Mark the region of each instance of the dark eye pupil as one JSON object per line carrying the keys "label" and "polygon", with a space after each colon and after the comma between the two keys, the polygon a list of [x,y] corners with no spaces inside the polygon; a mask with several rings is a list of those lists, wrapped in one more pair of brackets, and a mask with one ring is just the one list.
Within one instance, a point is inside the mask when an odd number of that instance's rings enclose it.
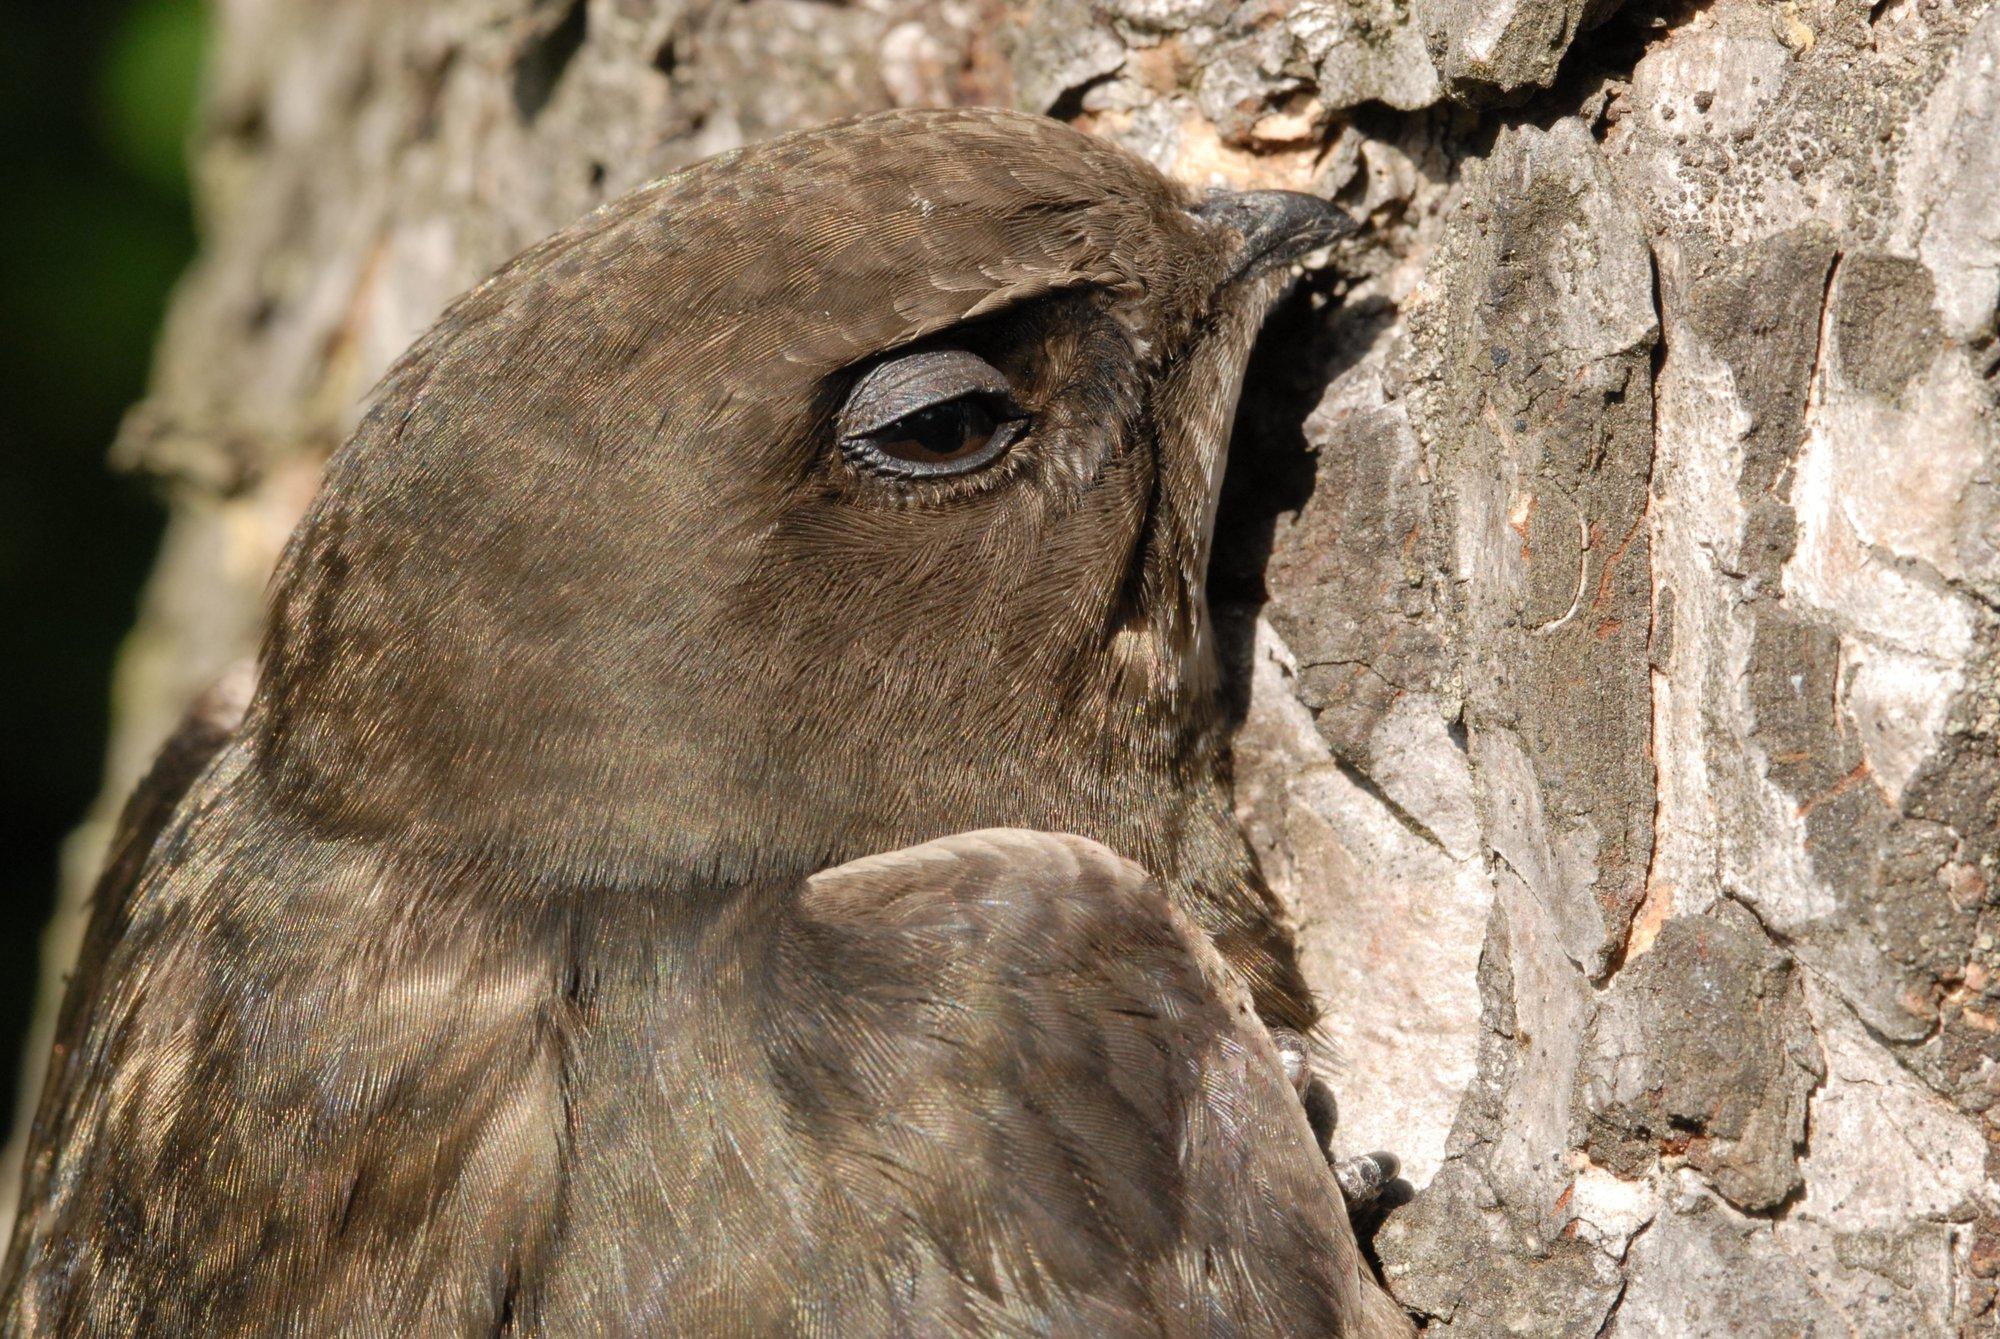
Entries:
{"label": "dark eye pupil", "polygon": [[891,425],[879,438],[876,447],[886,455],[913,463],[930,464],[947,462],[969,456],[985,448],[998,426],[995,414],[975,397],[966,397],[913,412]]}

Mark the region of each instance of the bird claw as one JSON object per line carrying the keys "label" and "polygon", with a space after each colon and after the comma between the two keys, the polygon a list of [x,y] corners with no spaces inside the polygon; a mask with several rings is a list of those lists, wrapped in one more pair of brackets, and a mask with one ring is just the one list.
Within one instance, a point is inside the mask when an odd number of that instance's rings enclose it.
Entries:
{"label": "bird claw", "polygon": [[1370,1203],[1379,1198],[1388,1184],[1396,1178],[1400,1169],[1400,1162],[1393,1154],[1379,1151],[1345,1159],[1334,1164],[1335,1177],[1350,1207]]}
{"label": "bird claw", "polygon": [[1290,1028],[1272,1027],[1269,1032],[1281,1059],[1286,1077],[1303,1101],[1314,1078],[1310,1062],[1309,1050],[1305,1038],[1298,1032]]}
{"label": "bird claw", "polygon": [[1308,1043],[1302,1034],[1289,1028],[1275,1027],[1270,1030],[1286,1076],[1303,1105],[1322,1152],[1334,1170],[1337,1181],[1350,1207],[1372,1203],[1399,1174],[1400,1162],[1393,1154],[1380,1151],[1335,1161],[1332,1154],[1332,1137],[1337,1119],[1337,1110],[1331,1089],[1312,1070]]}

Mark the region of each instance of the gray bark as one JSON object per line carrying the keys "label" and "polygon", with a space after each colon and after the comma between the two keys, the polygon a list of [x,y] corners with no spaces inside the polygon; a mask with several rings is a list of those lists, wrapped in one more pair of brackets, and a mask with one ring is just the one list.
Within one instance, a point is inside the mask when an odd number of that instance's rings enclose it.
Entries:
{"label": "gray bark", "polygon": [[[131,418],[118,458],[169,483],[175,517],[120,677],[106,815],[192,695],[253,644],[266,571],[371,382],[458,290],[603,198],[748,138],[885,105],[999,101],[1070,117],[1194,183],[1294,187],[1339,196],[1370,224],[1332,263],[1300,338],[1262,359],[1262,386],[1298,386],[1311,487],[1274,502],[1249,716],[1239,748],[1242,819],[1297,916],[1310,975],[1329,1001],[1345,1147],[1396,1149],[1417,1192],[1375,1235],[1389,1285],[1437,1334],[1988,1333],[2000,1260],[2000,893],[2000,346],[2000,7],[1943,0],[1707,4],[1617,13],[1615,0],[1032,0],[1018,7],[944,0],[557,0],[224,0],[198,163],[206,243],[164,333],[152,394]],[[1273,390],[1245,425],[1282,456],[1287,402]],[[75,891],[49,942],[51,992],[75,941]],[[97,851],[86,833],[73,860],[80,890]]]}

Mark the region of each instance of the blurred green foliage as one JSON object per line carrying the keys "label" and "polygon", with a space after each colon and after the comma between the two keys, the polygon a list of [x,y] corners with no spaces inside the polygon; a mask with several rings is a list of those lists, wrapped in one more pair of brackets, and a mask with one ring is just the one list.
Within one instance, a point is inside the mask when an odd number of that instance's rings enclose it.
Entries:
{"label": "blurred green foliage", "polygon": [[169,193],[185,192],[185,152],[198,85],[206,17],[198,0],[136,0],[115,29],[102,66],[99,101],[106,143],[121,164]]}
{"label": "blurred green foliage", "polygon": [[0,714],[0,1092],[11,1094],[38,968],[39,935],[54,893],[60,842],[83,814],[99,782],[110,668],[158,540],[162,509],[143,487],[109,472],[104,458],[123,412],[143,390],[152,343],[169,290],[194,248],[184,161],[207,16],[199,0],[23,0],[9,5],[0,55],[0,388],[0,665],[6,666]]}

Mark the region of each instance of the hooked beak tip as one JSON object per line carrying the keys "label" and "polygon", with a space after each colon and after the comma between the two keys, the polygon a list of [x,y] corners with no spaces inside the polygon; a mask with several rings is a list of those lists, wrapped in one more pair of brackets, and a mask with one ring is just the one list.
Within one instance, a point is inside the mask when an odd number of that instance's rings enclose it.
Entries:
{"label": "hooked beak tip", "polygon": [[1310,194],[1280,190],[1214,191],[1188,211],[1203,222],[1238,233],[1240,238],[1225,283],[1289,263],[1358,229],[1355,220],[1332,202]]}

